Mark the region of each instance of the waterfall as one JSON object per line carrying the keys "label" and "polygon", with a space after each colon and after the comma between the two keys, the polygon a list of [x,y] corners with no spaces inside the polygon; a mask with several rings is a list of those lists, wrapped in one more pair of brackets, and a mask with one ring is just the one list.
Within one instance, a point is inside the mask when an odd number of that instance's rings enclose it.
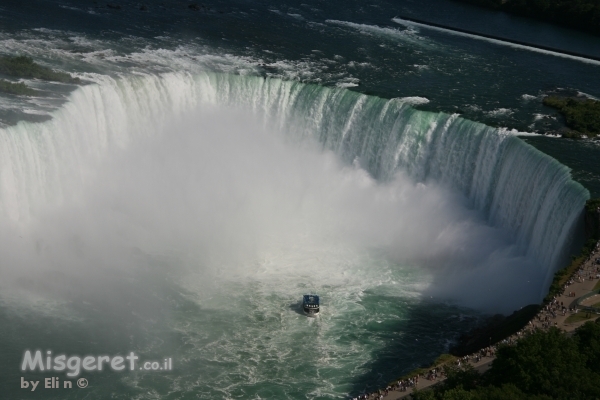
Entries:
{"label": "waterfall", "polygon": [[510,231],[522,252],[548,268],[547,283],[569,249],[573,230],[580,219],[583,206],[590,193],[572,179],[568,168],[507,132],[449,114],[420,111],[397,99],[389,100],[349,91],[268,78],[211,73],[198,74],[176,73],[160,75],[131,76],[115,79],[94,74],[95,83],[78,88],[63,107],[54,113],[52,120],[41,123],[20,122],[17,126],[0,129],[0,217],[9,223],[25,223],[42,207],[63,202],[66,197],[77,197],[84,181],[92,174],[107,153],[132,146],[137,138],[149,135],[172,118],[205,106],[222,105],[251,109],[261,120],[286,132],[292,140],[314,139],[349,163],[356,161],[377,180],[386,181],[402,170],[417,182],[437,182],[462,192],[472,207],[482,212],[490,224]]}

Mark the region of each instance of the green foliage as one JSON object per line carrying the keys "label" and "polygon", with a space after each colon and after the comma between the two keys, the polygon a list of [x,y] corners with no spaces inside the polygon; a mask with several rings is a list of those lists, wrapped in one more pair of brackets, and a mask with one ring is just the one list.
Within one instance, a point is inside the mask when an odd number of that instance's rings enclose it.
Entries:
{"label": "green foliage", "polygon": [[582,248],[582,255],[586,255],[584,256],[587,257],[591,254],[597,243],[597,240],[593,238],[588,240],[587,240]]}
{"label": "green foliage", "polygon": [[0,57],[0,74],[23,78],[32,78],[50,81],[69,83],[80,83],[79,78],[74,78],[69,74],[61,72],[56,72],[46,67],[41,66],[35,63],[30,57],[22,56],[10,57],[12,56]]}
{"label": "green foliage", "polygon": [[457,357],[453,355],[449,354],[442,354],[432,363],[432,368],[440,365],[454,361],[458,358]]}
{"label": "green foliage", "polygon": [[591,252],[596,242],[593,238],[584,245],[579,256],[572,259],[572,262],[567,267],[557,271],[554,276],[553,280],[548,291],[548,293],[544,299],[544,302],[550,302],[554,296],[558,296],[562,293],[564,285],[569,279],[585,261]]}
{"label": "green foliage", "polygon": [[595,212],[599,207],[600,209],[600,198],[593,198],[586,201],[586,211],[591,213]]}
{"label": "green foliage", "polygon": [[548,96],[543,99],[544,105],[556,108],[565,118],[567,126],[575,131],[571,136],[577,136],[583,134],[593,137],[600,134],[600,101],[589,99],[566,98],[557,96]]}
{"label": "green foliage", "polygon": [[569,316],[565,319],[565,323],[576,323],[584,321],[589,320],[596,317],[596,315],[594,314],[590,314],[589,312],[581,311],[574,314],[573,314]]}
{"label": "green foliage", "polygon": [[500,347],[490,370],[481,376],[471,366],[444,368],[449,377],[442,383],[431,390],[419,391],[412,397],[417,400],[537,400],[563,399],[577,400],[600,399],[600,324],[588,322],[571,337],[557,329],[536,332],[518,341],[516,345]]}
{"label": "green foliage", "polygon": [[[600,398],[600,387],[594,383],[600,382],[600,375],[587,367],[588,356],[580,348],[577,341],[556,329],[551,329],[547,332],[537,332],[519,341],[513,346],[503,346],[498,350],[496,359],[489,372],[485,374],[485,381],[494,386],[499,386],[509,383],[516,385],[524,393],[534,395],[545,395],[559,399],[587,399]],[[600,340],[600,330],[591,332],[593,338]]]}
{"label": "green foliage", "polygon": [[0,92],[11,94],[20,95],[24,95],[31,96],[35,94],[35,90],[30,88],[23,83],[12,83],[8,81],[0,79]]}
{"label": "green foliage", "polygon": [[473,390],[467,390],[460,386],[452,388],[435,390],[427,390],[415,391],[412,395],[413,400],[552,400],[551,396],[537,394],[535,395],[525,393],[513,384],[508,383],[499,387],[493,386],[485,386],[479,387]]}
{"label": "green foliage", "polygon": [[479,400],[480,398],[476,392],[472,391],[466,390],[460,386],[459,386],[452,389],[445,391],[442,395],[441,399],[446,400]]}
{"label": "green foliage", "polygon": [[453,365],[448,365],[444,366],[444,372],[446,376],[446,380],[444,382],[444,386],[448,388],[463,388],[467,390],[475,389],[481,379],[481,375],[474,369],[472,365],[468,363],[460,367]]}
{"label": "green foliage", "polygon": [[416,389],[411,393],[411,398],[414,400],[435,400],[437,399],[436,394],[434,391],[430,390],[420,390]]}
{"label": "green foliage", "polygon": [[397,379],[392,382],[394,383],[400,381],[398,380],[403,380],[407,379],[412,378],[418,375],[423,375],[427,373],[429,369],[423,368],[417,368],[404,375]]}
{"label": "green foliage", "polygon": [[565,131],[561,131],[561,136],[562,138],[575,139],[581,139],[584,137],[583,136],[580,132],[573,130],[563,130]]}
{"label": "green foliage", "polygon": [[480,376],[470,365],[460,367],[449,366],[444,368],[448,379],[428,390],[416,391],[413,395],[414,400],[548,400],[552,399],[577,400],[600,399],[600,323],[587,322],[572,336],[553,328],[547,331],[538,331],[521,339],[514,346],[504,345],[499,348],[490,370]]}
{"label": "green foliage", "polygon": [[577,342],[580,352],[587,355],[587,359],[586,364],[587,368],[599,374],[600,374],[600,323],[596,322],[587,322],[575,332],[574,337]]}
{"label": "green foliage", "polygon": [[501,387],[489,386],[478,388],[475,392],[477,400],[551,400],[551,397],[544,395],[536,395],[526,394],[513,384],[503,384]]}

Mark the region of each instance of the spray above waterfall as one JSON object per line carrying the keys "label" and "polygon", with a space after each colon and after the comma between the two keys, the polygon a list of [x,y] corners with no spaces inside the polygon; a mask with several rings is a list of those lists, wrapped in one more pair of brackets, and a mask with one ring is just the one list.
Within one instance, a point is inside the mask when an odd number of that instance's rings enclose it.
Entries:
{"label": "spray above waterfall", "polygon": [[[418,111],[400,101],[364,96],[349,91],[263,78],[203,73],[104,79],[97,84],[79,89],[51,121],[41,124],[22,123],[3,131],[1,204],[3,223],[3,251],[10,261],[2,273],[18,277],[21,271],[42,278],[41,270],[89,270],[92,275],[105,268],[118,270],[136,262],[124,249],[138,248],[143,252],[168,252],[176,248],[191,269],[206,275],[250,279],[276,279],[296,273],[290,258],[284,262],[290,266],[264,270],[259,260],[269,254],[292,252],[297,260],[312,249],[318,254],[326,247],[381,251],[390,262],[423,267],[430,276],[427,292],[471,306],[505,310],[539,300],[553,270],[568,248],[570,231],[575,225],[588,192],[570,179],[569,170],[512,136],[455,116]],[[333,266],[310,270],[317,277],[341,276],[343,267]],[[500,293],[514,292],[512,303],[496,305]]]}

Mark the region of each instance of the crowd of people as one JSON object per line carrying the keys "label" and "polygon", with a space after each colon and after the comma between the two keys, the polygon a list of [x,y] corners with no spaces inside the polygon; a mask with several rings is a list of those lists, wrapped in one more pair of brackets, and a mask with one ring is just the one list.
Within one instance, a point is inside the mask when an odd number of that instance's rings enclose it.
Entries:
{"label": "crowd of people", "polygon": [[[514,334],[493,345],[484,348],[473,354],[464,356],[453,361],[458,368],[467,363],[477,364],[485,357],[494,358],[498,345],[513,345],[521,338],[533,332],[537,329],[546,329],[559,326],[556,319],[559,314],[565,316],[567,312],[577,313],[577,307],[568,307],[555,296],[550,303],[546,304],[526,326]],[[381,400],[392,391],[404,392],[418,386],[420,376],[430,381],[443,380],[444,376],[443,365],[434,367],[424,374],[416,374],[412,377],[400,380],[393,384],[371,393],[365,393],[351,399],[353,400]],[[600,241],[596,246],[584,263],[563,286],[563,295],[569,297],[575,297],[575,291],[566,292],[569,287],[577,282],[581,283],[587,280],[600,279]]]}
{"label": "crowd of people", "polygon": [[[418,387],[419,379],[422,378],[431,381],[443,380],[445,377],[445,373],[442,365],[429,369],[425,374],[416,374],[411,377],[399,380],[393,384],[389,385],[385,388],[371,393],[365,393],[351,399],[353,400],[380,400],[389,394],[390,391],[405,392],[413,388]],[[453,361],[454,365],[460,367],[467,363],[478,363],[485,357],[494,358],[497,347],[494,344],[478,351],[476,353],[459,358]]]}
{"label": "crowd of people", "polygon": [[[567,312],[574,314],[579,311],[576,305],[573,307],[567,307],[563,301],[559,301],[555,295],[551,302],[545,305],[539,313],[528,324],[523,330],[517,333],[523,334],[525,330],[546,329],[553,327],[558,327],[558,323],[556,319],[559,315],[566,316]],[[569,287],[576,283],[582,283],[586,280],[591,280],[600,279],[600,258],[598,258],[600,250],[600,242],[599,242],[579,269],[570,277],[562,288],[563,296],[570,297],[576,297],[576,291],[568,291]]]}
{"label": "crowd of people", "polygon": [[352,398],[352,400],[380,400],[389,394],[390,391],[397,391],[404,392],[411,388],[417,387],[420,375],[418,374],[414,376],[406,379],[398,380],[394,385],[388,385],[385,389],[380,389],[375,392],[362,394],[357,397]]}

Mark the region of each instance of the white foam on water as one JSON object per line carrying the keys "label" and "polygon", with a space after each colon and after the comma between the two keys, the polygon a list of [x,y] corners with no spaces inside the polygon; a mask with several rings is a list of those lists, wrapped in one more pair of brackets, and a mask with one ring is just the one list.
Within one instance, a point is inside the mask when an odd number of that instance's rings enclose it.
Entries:
{"label": "white foam on water", "polygon": [[539,96],[535,96],[527,94],[523,94],[521,97],[522,99],[526,101],[530,101],[535,100],[539,98]]}
{"label": "white foam on water", "polygon": [[512,115],[514,112],[513,110],[505,108],[499,108],[485,113],[492,117],[503,117]]}
{"label": "white foam on water", "polygon": [[592,95],[579,91],[578,90],[578,95],[581,96],[585,97],[589,99],[596,100],[600,100],[598,97]]}
{"label": "white foam on water", "polygon": [[355,23],[346,21],[334,20],[325,20],[327,24],[347,27],[356,30],[361,33],[369,35],[375,35],[390,38],[422,47],[432,49],[436,46],[432,42],[420,36],[416,35],[416,31],[411,29],[401,30],[373,25]]}
{"label": "white foam on water", "polygon": [[430,102],[430,100],[424,97],[414,96],[410,97],[397,98],[398,101],[407,103],[413,105],[417,105],[426,104]]}

